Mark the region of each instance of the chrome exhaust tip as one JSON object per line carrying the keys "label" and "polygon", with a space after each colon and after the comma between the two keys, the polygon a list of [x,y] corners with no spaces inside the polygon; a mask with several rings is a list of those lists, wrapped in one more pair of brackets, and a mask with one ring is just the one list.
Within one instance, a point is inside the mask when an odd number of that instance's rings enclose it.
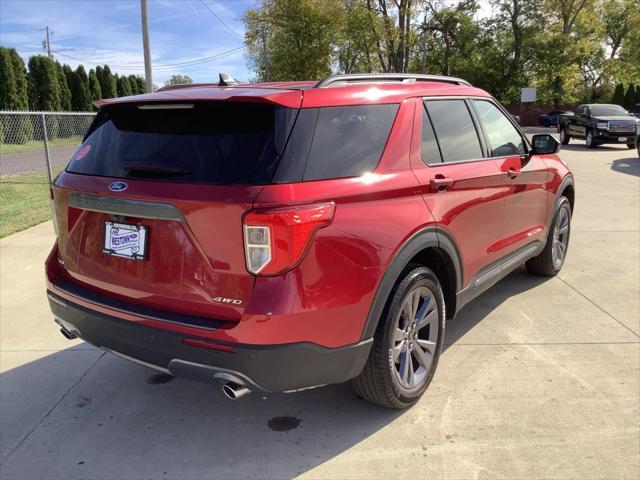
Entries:
{"label": "chrome exhaust tip", "polygon": [[72,340],[77,338],[77,336],[63,327],[59,329],[61,330],[60,331],[63,336],[69,340]]}
{"label": "chrome exhaust tip", "polygon": [[223,393],[231,400],[236,400],[246,395],[251,392],[251,390],[241,385],[231,382],[223,384],[222,389]]}

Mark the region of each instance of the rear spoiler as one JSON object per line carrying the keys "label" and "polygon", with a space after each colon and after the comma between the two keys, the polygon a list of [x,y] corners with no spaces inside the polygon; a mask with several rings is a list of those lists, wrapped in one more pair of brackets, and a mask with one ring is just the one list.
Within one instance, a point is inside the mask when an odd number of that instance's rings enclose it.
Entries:
{"label": "rear spoiler", "polygon": [[125,97],[102,99],[94,101],[93,105],[99,109],[112,105],[123,104],[162,104],[193,103],[213,101],[268,103],[291,108],[301,108],[303,96],[302,90],[287,90],[271,88],[238,88],[231,87],[223,88],[207,86],[193,86],[195,87],[161,91],[152,93]]}

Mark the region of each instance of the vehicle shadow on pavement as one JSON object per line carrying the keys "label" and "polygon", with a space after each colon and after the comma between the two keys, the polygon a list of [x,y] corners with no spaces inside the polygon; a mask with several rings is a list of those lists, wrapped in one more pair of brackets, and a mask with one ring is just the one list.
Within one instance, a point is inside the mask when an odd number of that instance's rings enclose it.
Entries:
{"label": "vehicle shadow on pavement", "polygon": [[453,320],[449,320],[447,325],[444,350],[458,342],[472,329],[501,304],[508,299],[540,285],[550,279],[549,277],[536,276],[528,273],[523,266],[501,280],[495,285],[464,307]]}
{"label": "vehicle shadow on pavement", "polygon": [[614,160],[611,165],[611,169],[617,172],[623,173],[636,176],[640,176],[640,158],[636,157],[631,157],[627,158]]}
{"label": "vehicle shadow on pavement", "polygon": [[598,145],[596,148],[592,149],[587,148],[583,141],[582,143],[578,143],[565,145],[561,145],[560,151],[561,153],[563,150],[574,151],[589,153],[588,152],[595,154],[599,151],[629,150],[625,144],[612,144]]}
{"label": "vehicle shadow on pavement", "polygon": [[[351,448],[402,416],[431,415],[429,403],[420,402],[418,407],[404,411],[387,410],[370,404],[356,397],[348,384],[333,385],[292,394],[251,394],[235,402],[223,396],[219,386],[157,376],[154,371],[81,344],[10,370],[1,375],[4,422],[12,423],[3,453],[13,450],[3,461],[3,478],[291,478],[308,471]],[[457,342],[506,299],[534,287],[546,280],[518,270],[471,303],[447,327],[446,345]],[[51,375],[66,384],[54,395],[45,385]],[[48,404],[38,410],[27,405],[37,394],[39,402]],[[78,371],[65,377],[64,372],[72,368]],[[41,383],[40,391],[33,386]]]}

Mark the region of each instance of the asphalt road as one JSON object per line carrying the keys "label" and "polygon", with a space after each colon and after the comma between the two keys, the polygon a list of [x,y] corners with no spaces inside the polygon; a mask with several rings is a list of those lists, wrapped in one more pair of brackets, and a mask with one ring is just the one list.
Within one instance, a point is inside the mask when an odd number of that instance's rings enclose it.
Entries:
{"label": "asphalt road", "polygon": [[56,331],[45,299],[42,263],[55,237],[49,223],[0,240],[0,429],[1,479],[196,478],[495,478],[523,479],[538,478],[640,478],[640,162],[632,152],[621,147],[602,147],[592,152],[571,144],[560,153],[574,171],[578,190],[568,259],[559,277],[541,280],[519,269],[466,307],[447,327],[447,346],[430,389],[416,406],[403,412],[383,410],[355,398],[348,385],[335,385],[295,394],[250,395],[234,403],[224,397],[218,387],[177,379],[167,382],[151,370],[104,353],[79,341],[67,341]]}
{"label": "asphalt road", "polygon": [[[0,161],[0,175],[15,175],[25,173],[41,172],[46,171],[47,166],[44,148],[25,152],[2,154]],[[52,167],[52,171],[57,171],[65,167],[77,149],[79,145],[73,145],[69,146],[56,146],[50,147],[50,156]]]}

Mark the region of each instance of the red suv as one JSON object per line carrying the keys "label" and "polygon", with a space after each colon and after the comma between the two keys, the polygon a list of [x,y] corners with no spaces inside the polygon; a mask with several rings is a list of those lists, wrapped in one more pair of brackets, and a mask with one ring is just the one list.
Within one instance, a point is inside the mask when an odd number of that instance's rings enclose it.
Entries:
{"label": "red suv", "polygon": [[445,325],[464,305],[523,263],[534,274],[555,275],[562,267],[567,251],[575,186],[568,166],[555,155],[559,144],[550,135],[536,135],[530,143],[513,119],[490,95],[460,79],[423,75],[337,75],[318,82],[238,84],[221,75],[220,84],[171,87],[152,94],[104,100],[84,142],[51,188],[58,239],[46,263],[48,296],[55,319],[68,339],[78,337],[115,354],[175,375],[220,382],[231,399],[253,391],[294,391],[351,380],[357,395],[386,407],[403,408],[415,403],[432,380],[442,347]]}

